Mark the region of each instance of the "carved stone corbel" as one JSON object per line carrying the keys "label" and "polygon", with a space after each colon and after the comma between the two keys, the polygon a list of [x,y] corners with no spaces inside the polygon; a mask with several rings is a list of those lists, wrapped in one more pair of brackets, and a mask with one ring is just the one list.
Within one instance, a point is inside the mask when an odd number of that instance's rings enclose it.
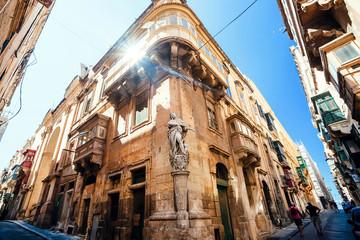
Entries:
{"label": "carved stone corbel", "polygon": [[178,54],[179,44],[175,42],[171,42],[173,43],[170,43],[170,67],[173,68],[178,68]]}

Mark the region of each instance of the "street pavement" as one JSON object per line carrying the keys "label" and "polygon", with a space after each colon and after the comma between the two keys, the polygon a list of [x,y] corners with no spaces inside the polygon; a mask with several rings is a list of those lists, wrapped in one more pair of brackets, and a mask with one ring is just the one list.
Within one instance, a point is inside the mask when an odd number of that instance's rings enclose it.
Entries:
{"label": "street pavement", "polygon": [[1,221],[0,224],[0,240],[10,240],[23,239],[44,240],[45,238],[39,236],[15,224],[9,222]]}
{"label": "street pavement", "polygon": [[310,221],[309,217],[305,218],[303,222],[303,231],[304,237],[300,237],[299,233],[295,224],[293,223],[289,226],[278,231],[267,240],[289,240],[287,239],[296,240],[345,240],[351,240],[355,239],[352,233],[352,226],[347,223],[347,219],[351,218],[351,213],[346,213],[341,209],[339,213],[334,210],[324,210],[320,215],[322,223],[323,232],[324,232],[323,236],[318,235],[314,226]]}
{"label": "street pavement", "polygon": [[78,239],[80,238],[72,237],[68,236],[62,233],[57,232],[53,232],[48,230],[37,228],[31,225],[21,221],[0,221],[0,240],[42,240],[46,239],[59,240],[67,240]]}

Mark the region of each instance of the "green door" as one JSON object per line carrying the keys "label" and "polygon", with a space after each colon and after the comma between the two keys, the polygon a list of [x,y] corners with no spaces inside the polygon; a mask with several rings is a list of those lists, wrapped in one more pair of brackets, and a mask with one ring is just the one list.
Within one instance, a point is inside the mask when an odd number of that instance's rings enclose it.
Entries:
{"label": "green door", "polygon": [[233,236],[231,219],[230,215],[228,199],[227,192],[227,187],[217,185],[219,200],[221,215],[222,223],[224,227],[225,235],[225,239],[228,240],[233,240]]}

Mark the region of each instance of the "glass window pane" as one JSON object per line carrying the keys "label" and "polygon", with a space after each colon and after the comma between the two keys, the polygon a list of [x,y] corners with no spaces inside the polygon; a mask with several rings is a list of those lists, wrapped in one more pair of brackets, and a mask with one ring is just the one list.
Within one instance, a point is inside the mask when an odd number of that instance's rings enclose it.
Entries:
{"label": "glass window pane", "polygon": [[336,83],[338,83],[337,74],[337,69],[330,59],[328,57],[328,66],[331,77],[333,78]]}
{"label": "glass window pane", "polygon": [[190,28],[190,29],[192,33],[196,36],[196,33],[194,28],[193,27],[192,25]]}
{"label": "glass window pane", "polygon": [[158,28],[162,27],[166,25],[166,19],[164,18],[162,18],[158,20],[157,23]]}
{"label": "glass window pane", "polygon": [[248,133],[247,129],[245,125],[241,125],[242,127],[243,134],[244,132],[247,136],[248,134]]}
{"label": "glass window pane", "polygon": [[247,114],[248,113],[246,105],[245,99],[243,95],[243,94],[240,93],[240,96],[244,110]]}
{"label": "glass window pane", "polygon": [[235,124],[236,123],[232,122],[230,124],[231,133],[237,132],[236,131],[236,129]]}
{"label": "glass window pane", "polygon": [[252,134],[251,136],[251,130],[248,128],[247,127],[248,134],[251,138]]}
{"label": "glass window pane", "polygon": [[183,19],[182,20],[182,26],[186,27],[187,28],[188,28],[188,24],[187,20]]}
{"label": "glass window pane", "polygon": [[227,95],[231,98],[232,98],[231,91],[229,85],[228,79],[226,77],[226,82],[228,86],[228,88],[226,90]]}
{"label": "glass window pane", "polygon": [[355,58],[359,56],[360,56],[359,52],[358,52],[352,44],[349,44],[341,48],[334,51],[336,55],[342,63],[346,62]]}
{"label": "glass window pane", "polygon": [[208,48],[205,47],[205,51],[208,56],[210,57],[211,56]]}
{"label": "glass window pane", "polygon": [[169,19],[169,24],[172,25],[177,25],[177,17],[175,16],[170,16]]}
{"label": "glass window pane", "polygon": [[219,68],[222,72],[223,70],[223,68],[221,64],[219,62],[218,64]]}
{"label": "glass window pane", "polygon": [[330,111],[331,110],[338,108],[337,107],[336,102],[335,104],[334,100],[331,100],[327,101],[327,103]]}
{"label": "glass window pane", "polygon": [[117,126],[118,134],[120,135],[124,133],[125,133],[126,125],[125,115],[124,111],[122,111],[119,113],[118,122],[118,128]]}
{"label": "glass window pane", "polygon": [[137,125],[147,120],[148,118],[148,91],[145,91],[136,97],[136,106],[135,121],[135,125]]}

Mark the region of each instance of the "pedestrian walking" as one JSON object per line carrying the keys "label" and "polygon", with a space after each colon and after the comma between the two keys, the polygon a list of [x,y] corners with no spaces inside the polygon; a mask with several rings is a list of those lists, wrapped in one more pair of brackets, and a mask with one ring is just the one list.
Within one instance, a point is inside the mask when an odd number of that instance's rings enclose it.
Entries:
{"label": "pedestrian walking", "polygon": [[340,210],[339,210],[336,202],[334,200],[333,203],[334,207],[336,211],[336,212],[340,212]]}
{"label": "pedestrian walking", "polygon": [[318,234],[321,234],[319,235],[323,236],[323,233],[321,224],[321,220],[319,216],[319,214],[321,210],[317,207],[313,205],[309,202],[308,201],[308,206],[306,207],[306,211],[310,216],[312,222]]}
{"label": "pedestrian walking", "polygon": [[302,220],[303,216],[297,207],[295,207],[295,203],[291,202],[289,210],[291,217],[294,221],[297,226],[298,229],[300,233],[301,238],[302,237],[304,237],[303,232],[302,224]]}

